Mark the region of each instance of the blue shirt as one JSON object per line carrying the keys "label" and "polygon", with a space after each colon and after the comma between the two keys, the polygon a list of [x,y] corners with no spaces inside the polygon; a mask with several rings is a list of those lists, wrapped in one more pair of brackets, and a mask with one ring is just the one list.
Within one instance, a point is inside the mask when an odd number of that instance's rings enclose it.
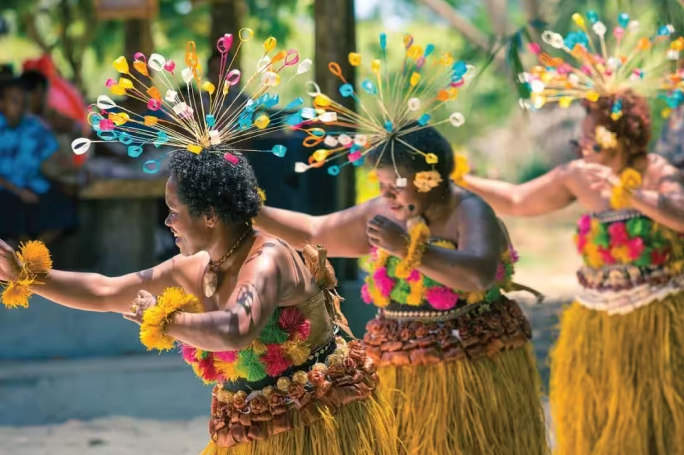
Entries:
{"label": "blue shirt", "polygon": [[57,151],[59,146],[53,134],[49,129],[38,117],[31,115],[25,115],[17,127],[11,129],[4,115],[0,113],[0,177],[23,189],[28,189],[38,194],[43,194],[49,190],[50,184],[43,176],[41,172],[41,166],[44,161]]}

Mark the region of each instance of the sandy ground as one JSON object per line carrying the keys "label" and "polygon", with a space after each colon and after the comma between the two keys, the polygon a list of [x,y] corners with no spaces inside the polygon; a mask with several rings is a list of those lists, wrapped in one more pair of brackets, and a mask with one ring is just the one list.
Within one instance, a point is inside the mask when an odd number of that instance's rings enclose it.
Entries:
{"label": "sandy ground", "polygon": [[[189,420],[154,420],[112,416],[88,421],[73,420],[57,425],[10,427],[0,427],[0,455],[119,455],[130,454],[153,455],[190,455],[198,453],[207,443],[207,417],[200,417]],[[547,295],[547,301],[542,305],[533,304],[531,299],[521,298],[525,302],[523,306],[533,325],[535,349],[541,374],[545,384],[549,378],[546,360],[549,348],[555,339],[558,314],[564,303],[568,302],[577,289],[574,273],[578,260],[569,239],[572,234],[572,223],[543,218],[534,222],[519,220],[507,221],[515,244],[523,256],[518,268],[517,281],[537,289]]]}

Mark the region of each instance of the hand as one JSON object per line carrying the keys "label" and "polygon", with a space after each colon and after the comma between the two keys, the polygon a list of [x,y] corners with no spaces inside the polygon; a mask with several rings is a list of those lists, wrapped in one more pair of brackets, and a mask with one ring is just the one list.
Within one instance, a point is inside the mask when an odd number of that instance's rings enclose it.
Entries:
{"label": "hand", "polygon": [[592,163],[586,163],[579,168],[584,177],[588,180],[591,190],[599,191],[606,189],[611,189],[620,184],[620,179],[610,167]]}
{"label": "hand", "polygon": [[373,246],[384,249],[391,254],[398,257],[403,257],[406,253],[409,242],[409,237],[406,231],[396,223],[383,216],[378,215],[368,222],[366,231],[369,243]]}
{"label": "hand", "polygon": [[0,239],[0,281],[7,282],[17,277],[21,271],[21,265],[17,256],[13,248]]}
{"label": "hand", "polygon": [[155,296],[146,291],[142,290],[138,292],[138,297],[133,302],[131,306],[131,312],[127,313],[123,313],[123,317],[138,324],[142,324],[144,312],[157,304],[157,300]]}
{"label": "hand", "polygon": [[23,189],[19,189],[17,195],[24,203],[29,204],[35,204],[39,202],[39,197],[34,193],[29,190]]}

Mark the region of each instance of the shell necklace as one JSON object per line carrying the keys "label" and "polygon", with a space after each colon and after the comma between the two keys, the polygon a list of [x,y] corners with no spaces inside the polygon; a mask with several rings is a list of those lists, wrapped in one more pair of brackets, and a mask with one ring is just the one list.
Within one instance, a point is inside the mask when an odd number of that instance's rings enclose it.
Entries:
{"label": "shell necklace", "polygon": [[203,278],[203,290],[206,297],[209,298],[215,294],[218,287],[218,276],[217,272],[219,267],[239,248],[249,233],[253,231],[250,226],[235,243],[227,253],[219,260],[215,262],[211,259]]}

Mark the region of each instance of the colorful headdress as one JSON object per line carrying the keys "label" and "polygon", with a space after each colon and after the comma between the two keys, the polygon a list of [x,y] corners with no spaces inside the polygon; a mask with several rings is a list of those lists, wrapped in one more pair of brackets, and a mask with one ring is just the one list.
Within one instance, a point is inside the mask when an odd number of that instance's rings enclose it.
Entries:
{"label": "colorful headdress", "polygon": [[[321,92],[317,84],[310,82],[308,94],[313,98],[313,108],[302,110],[299,128],[308,134],[303,143],[307,147],[318,147],[310,157],[308,163],[296,163],[296,172],[304,172],[313,167],[320,167],[327,163],[338,162],[328,167],[328,174],[339,175],[342,166],[351,165],[360,166],[369,152],[378,148],[381,154],[391,153],[394,162],[395,144],[402,144],[402,150],[409,150],[413,154],[422,155],[428,164],[436,165],[438,157],[427,150],[421,150],[401,139],[406,135],[427,127],[448,123],[458,128],[465,123],[464,115],[454,111],[449,117],[439,120],[433,119],[439,108],[456,99],[461,88],[472,74],[472,67],[461,61],[457,61],[448,53],[436,54],[434,45],[421,46],[415,43],[412,35],[405,35],[403,41],[405,53],[401,66],[395,71],[391,70],[388,63],[386,34],[382,33],[379,38],[379,58],[364,61],[360,53],[349,53],[348,59],[352,67],[366,69],[366,73],[359,74],[360,91],[347,82],[338,63],[332,62],[328,65],[331,72],[341,80],[339,92],[342,97],[351,98],[357,103],[358,112],[348,109]],[[421,191],[428,191],[438,183],[439,174],[433,170],[416,177],[416,184]],[[401,176],[395,166],[397,177],[396,185],[403,188],[407,183],[406,178]]]}
{"label": "colorful headdress", "polygon": [[[72,150],[78,155],[88,152],[91,142],[117,141],[127,146],[129,157],[136,158],[144,152],[143,146],[168,146],[198,154],[204,150],[221,151],[228,161],[236,162],[236,158],[230,151],[254,151],[239,145],[245,140],[288,127],[285,121],[290,115],[286,110],[299,109],[303,102],[302,98],[295,99],[283,108],[279,108],[279,94],[272,94],[272,88],[310,70],[312,63],[310,59],[300,60],[296,49],[276,51],[276,38],[268,38],[263,45],[263,54],[251,75],[245,78],[240,70],[232,68],[234,57],[230,57],[239,53],[242,44],[254,37],[251,29],[241,29],[238,35],[239,40],[235,52],[229,53],[235,39],[228,33],[218,40],[217,47],[220,54],[220,71],[217,80],[213,82],[204,77],[194,41],[187,43],[184,68],[177,70],[175,62],[155,53],[147,57],[141,53],[136,53],[131,67],[125,57],[121,56],[112,63],[121,76],[118,80],[108,79],[106,85],[114,95],[125,95],[137,102],[137,109],[117,104],[109,96],[100,95],[87,118],[101,141],[80,138],[72,141]],[[156,173],[160,167],[160,160],[147,160],[142,167],[146,173]],[[282,145],[275,145],[270,151],[277,156],[283,156],[287,149]],[[177,81],[176,73],[182,77]]]}
{"label": "colorful headdress", "polygon": [[594,102],[601,97],[618,95],[612,107],[612,118],[617,121],[623,113],[619,94],[629,90],[642,97],[659,97],[665,99],[670,109],[679,106],[684,100],[681,83],[683,74],[678,65],[680,52],[684,47],[684,38],[673,39],[674,28],[670,25],[659,26],[655,34],[648,35],[640,31],[639,21],[631,20],[627,13],[619,14],[617,24],[607,38],[608,29],[596,12],[590,11],[585,16],[575,13],[572,17],[579,30],[568,33],[565,37],[552,31],[545,31],[542,36],[543,41],[552,48],[563,51],[570,57],[567,61],[562,57],[548,55],[537,42],[530,45],[530,50],[538,55],[539,64],[520,76],[520,82],[526,86],[530,95],[529,100],[520,100],[524,108],[538,109],[548,103],[557,102],[560,107],[569,107],[573,101],[584,99]]}

